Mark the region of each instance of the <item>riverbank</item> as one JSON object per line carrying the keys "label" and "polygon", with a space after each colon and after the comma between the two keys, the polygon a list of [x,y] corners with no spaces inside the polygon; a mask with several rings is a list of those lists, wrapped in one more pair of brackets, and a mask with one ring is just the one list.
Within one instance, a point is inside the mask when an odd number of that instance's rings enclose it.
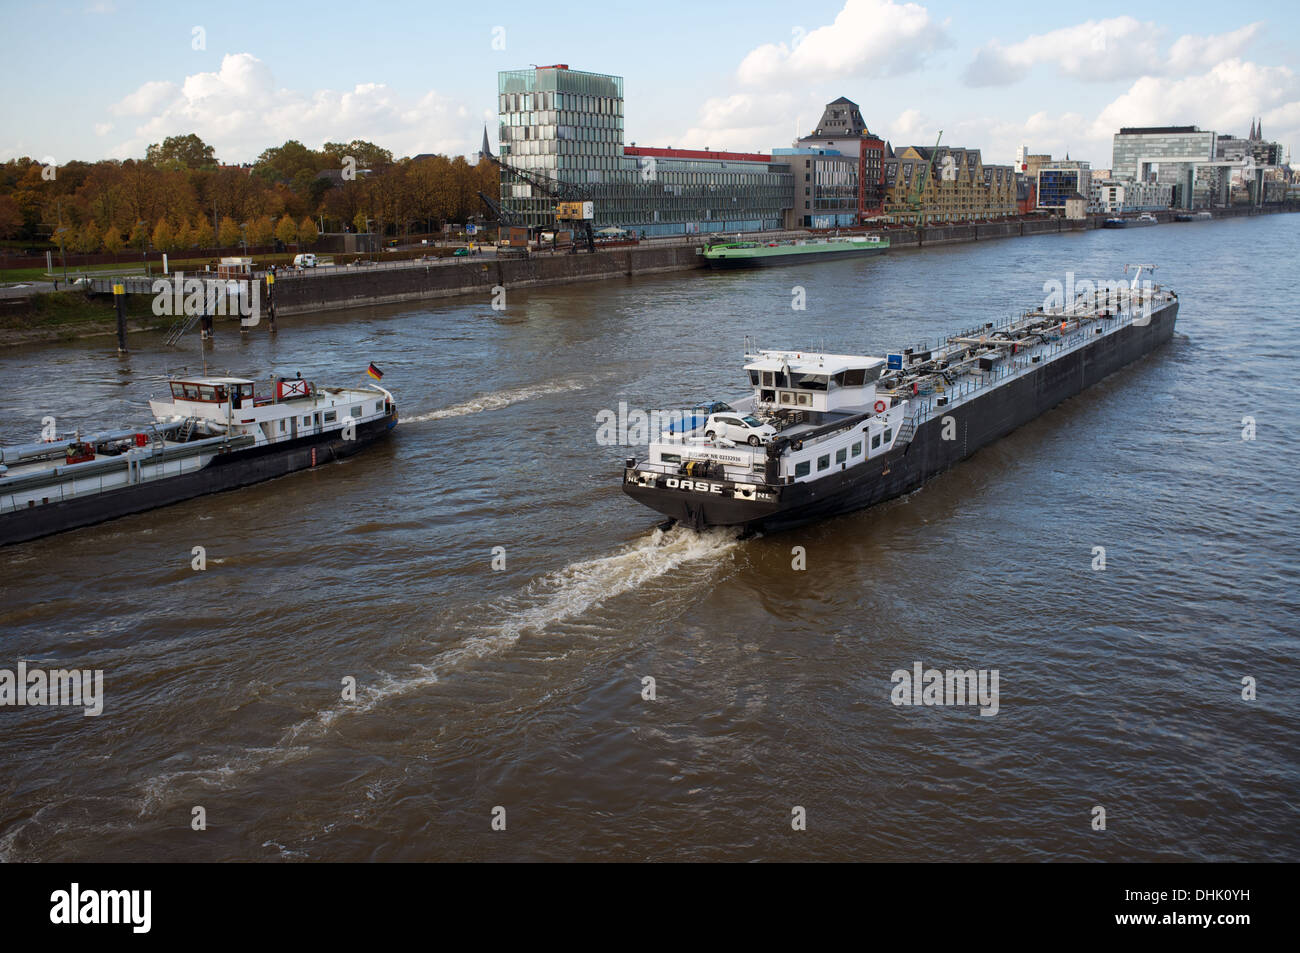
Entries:
{"label": "riverbank", "polygon": [[[276,280],[276,314],[284,316],[376,304],[397,303],[470,294],[491,295],[494,288],[517,288],[626,277],[706,268],[699,243],[645,243],[632,247],[602,250],[595,254],[537,254],[516,258],[483,257],[444,263],[415,263],[411,266],[290,276]],[[1056,233],[1067,233],[1101,228],[1106,216],[1091,216],[1083,221],[1054,218],[908,228],[891,227],[880,232],[891,241],[891,249],[910,249]],[[1215,218],[1243,217],[1297,210],[1279,207],[1266,209],[1226,209],[1213,212]],[[762,240],[808,236],[807,232],[763,233]],[[1161,223],[1173,223],[1173,211],[1156,214]]]}
{"label": "riverbank", "polygon": [[[116,334],[116,313],[110,296],[89,296],[80,291],[60,291],[34,294],[24,298],[0,298],[0,346],[11,346],[47,343]],[[167,326],[171,319],[152,314],[151,299],[141,295],[127,297],[127,331],[132,332],[152,330]]]}
{"label": "riverbank", "polygon": [[[279,275],[275,285],[276,314],[280,317],[475,294],[490,297],[497,288],[513,289],[603,280],[706,268],[699,243],[653,242],[635,246],[603,249],[594,254],[536,253],[526,257],[477,256],[436,261],[389,262],[381,266],[331,269],[299,275]],[[111,296],[76,291],[0,299],[0,345],[30,344],[114,334],[116,328]],[[891,250],[907,250],[1056,233],[1073,233],[1101,228],[1106,216],[1091,216],[1083,221],[1054,218],[925,227],[891,227],[880,231],[891,241]],[[129,331],[150,330],[168,325],[171,319],[152,315],[152,278],[120,278],[127,288]],[[1214,218],[1248,217],[1296,211],[1289,207],[1214,210]],[[764,233],[766,240],[807,236],[804,232]],[[1161,223],[1173,224],[1173,212],[1156,213]]]}

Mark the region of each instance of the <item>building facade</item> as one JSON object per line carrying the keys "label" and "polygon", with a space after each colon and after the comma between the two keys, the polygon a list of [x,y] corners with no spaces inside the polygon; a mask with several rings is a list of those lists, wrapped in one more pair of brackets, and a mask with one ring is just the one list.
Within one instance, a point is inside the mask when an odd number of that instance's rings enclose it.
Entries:
{"label": "building facade", "polygon": [[[795,149],[817,149],[831,151],[857,160],[857,212],[859,220],[875,218],[884,212],[884,161],[887,143],[869,131],[858,105],[844,96],[826,104],[822,115],[813,132],[795,141]],[[800,185],[796,174],[795,190],[796,206],[800,205]]]}
{"label": "building facade", "polygon": [[766,156],[694,150],[624,148],[623,82],[622,77],[574,70],[561,64],[498,73],[499,147],[501,164],[523,171],[532,181],[525,181],[503,169],[501,179],[501,206],[516,224],[537,228],[555,227],[555,194],[561,187],[594,204],[594,227],[620,227],[645,237],[782,228],[794,198],[793,177],[789,167]]}
{"label": "building facade", "polygon": [[[1214,165],[1218,160],[1217,133],[1202,130],[1194,126],[1168,126],[1164,127],[1124,127],[1113,137],[1112,177],[1139,181],[1155,181],[1173,187],[1173,205],[1184,208],[1193,208],[1197,191],[1201,192],[1205,199],[1199,204],[1205,204],[1216,187]],[[1198,191],[1198,169],[1201,185]]]}
{"label": "building facade", "polygon": [[1067,201],[1072,194],[1089,195],[1091,191],[1091,181],[1090,162],[1066,159],[1045,164],[1038,170],[1037,185],[1037,206],[1040,210],[1064,212]]}
{"label": "building facade", "polygon": [[789,164],[794,179],[794,204],[786,219],[786,228],[828,229],[856,225],[859,217],[859,158],[843,155],[833,149],[797,148],[773,150],[773,160]]}
{"label": "building facade", "polygon": [[979,149],[911,146],[884,160],[885,214],[890,221],[898,223],[936,224],[986,220],[1017,214],[1017,190],[1015,170],[1012,166],[983,165]]}
{"label": "building facade", "polygon": [[1089,211],[1096,214],[1115,215],[1134,212],[1168,210],[1172,201],[1172,186],[1155,182],[1141,182],[1128,179],[1104,178],[1093,178],[1091,185]]}

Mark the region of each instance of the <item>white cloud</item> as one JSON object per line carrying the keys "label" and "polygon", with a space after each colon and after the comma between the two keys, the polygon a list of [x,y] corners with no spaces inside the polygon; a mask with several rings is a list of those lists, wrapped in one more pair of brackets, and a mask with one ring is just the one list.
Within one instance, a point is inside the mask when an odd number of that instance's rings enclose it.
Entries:
{"label": "white cloud", "polygon": [[736,93],[731,95],[707,99],[700,108],[695,124],[678,139],[663,144],[683,148],[710,148],[714,150],[747,151],[766,151],[793,138],[794,97],[788,93],[763,94]]}
{"label": "white cloud", "polygon": [[847,0],[832,24],[817,28],[792,43],[765,44],[754,49],[741,62],[737,76],[743,84],[753,86],[784,85],[809,80],[825,81],[843,78],[894,75],[917,69],[930,54],[950,44],[946,23],[936,23],[925,7],[912,3],[895,3],[890,0]]}
{"label": "white cloud", "polygon": [[149,81],[117,103],[110,106],[110,111],[118,115],[146,115],[156,111],[175,98],[179,89],[174,83],[167,81]]}
{"label": "white cloud", "polygon": [[1270,139],[1293,141],[1300,130],[1300,84],[1295,73],[1287,67],[1267,67],[1234,58],[1218,64],[1207,72],[1178,79],[1144,76],[1101,111],[1093,125],[1092,134],[1108,138],[1123,125],[1192,124],[1224,134],[1247,135],[1251,117],[1263,115],[1266,119],[1265,132]]}
{"label": "white cloud", "polygon": [[1205,36],[1183,35],[1164,53],[1160,47],[1165,31],[1152,22],[1143,23],[1128,15],[1102,20],[1094,20],[1033,36],[1009,46],[994,40],[982,47],[963,73],[968,86],[1006,85],[1021,80],[1038,64],[1055,64],[1060,75],[1084,81],[1110,81],[1148,75],[1179,75],[1241,54],[1257,36],[1264,24],[1254,23],[1224,34]]}
{"label": "white cloud", "polygon": [[165,81],[149,81],[110,109],[115,115],[140,117],[130,136],[111,151],[115,158],[141,157],[147,145],[171,135],[197,133],[224,162],[252,161],[264,149],[294,138],[313,148],[326,141],[365,139],[392,150],[395,156],[424,152],[469,153],[479,142],[467,111],[431,90],[417,99],[402,96],[385,84],[365,83],[345,91],[323,89],[307,92],[276,87],[271,68],[250,53],[226,54],[218,71],[192,74],[179,85]]}
{"label": "white cloud", "polygon": [[113,130],[113,123],[104,122],[102,123],[95,123],[93,128],[96,135],[101,137],[106,135]]}

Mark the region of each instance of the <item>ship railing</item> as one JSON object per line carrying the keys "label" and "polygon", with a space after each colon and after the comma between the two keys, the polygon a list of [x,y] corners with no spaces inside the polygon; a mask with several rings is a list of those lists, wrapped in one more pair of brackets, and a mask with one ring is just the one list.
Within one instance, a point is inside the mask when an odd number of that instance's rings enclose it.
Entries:
{"label": "ship railing", "polygon": [[[763,458],[758,458],[752,468],[714,462],[711,468],[711,476],[704,479],[724,479],[729,482],[742,483],[769,486],[765,481],[765,468]],[[688,461],[680,463],[655,463],[648,460],[638,460],[632,470],[666,476],[687,476],[685,465]]]}
{"label": "ship railing", "polygon": [[[201,454],[192,452],[199,444],[214,447],[227,438],[213,437],[187,444],[185,453],[170,459],[158,459],[164,452],[153,447],[148,455],[133,455],[129,452],[112,459],[121,460],[122,467],[102,471],[95,475],[64,472],[58,475],[59,482],[40,491],[42,495],[38,497],[17,491],[5,493],[4,481],[0,478],[0,514],[36,508],[50,503],[87,497],[182,475],[202,468]],[[105,487],[105,477],[119,475],[123,469],[128,473],[128,482],[115,479]],[[253,438],[246,437],[237,439],[236,444],[253,443]],[[146,476],[143,469],[146,465],[153,471]],[[134,471],[137,475],[134,479],[129,476]],[[92,480],[96,481],[90,486],[85,485]]]}
{"label": "ship railing", "polygon": [[[1051,361],[1063,353],[1075,350],[1085,345],[1093,339],[1096,332],[1095,322],[1090,321],[1056,335],[1042,343],[1001,360],[988,371],[968,371],[941,392],[933,391],[917,395],[921,407],[915,416],[915,426],[936,416],[940,416],[969,398],[1009,378],[1026,372]],[[1133,308],[1100,320],[1111,322],[1104,329],[1114,330],[1131,324],[1136,317]],[[948,400],[941,405],[938,401],[941,396]]]}

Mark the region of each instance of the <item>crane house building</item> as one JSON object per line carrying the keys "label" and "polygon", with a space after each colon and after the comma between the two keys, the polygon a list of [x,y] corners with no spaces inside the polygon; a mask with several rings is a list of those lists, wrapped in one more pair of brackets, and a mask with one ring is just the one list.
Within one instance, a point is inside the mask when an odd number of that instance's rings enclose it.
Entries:
{"label": "crane house building", "polygon": [[555,226],[555,205],[560,198],[592,202],[595,230],[613,227],[646,237],[780,229],[794,202],[794,182],[790,167],[768,155],[718,151],[624,147],[623,78],[569,69],[565,64],[498,73],[499,147],[501,166],[501,208],[512,224],[540,228]]}

